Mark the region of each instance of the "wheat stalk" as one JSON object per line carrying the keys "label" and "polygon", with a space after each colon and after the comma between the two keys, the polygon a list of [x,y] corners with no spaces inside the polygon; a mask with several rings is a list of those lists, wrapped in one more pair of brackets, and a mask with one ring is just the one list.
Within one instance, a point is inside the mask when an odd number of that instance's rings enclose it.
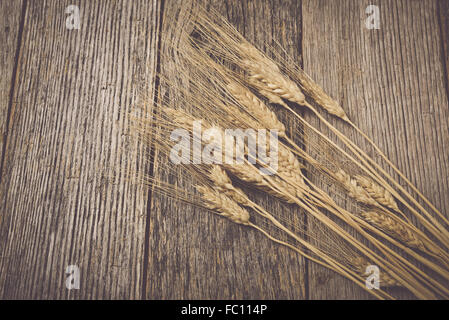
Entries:
{"label": "wheat stalk", "polygon": [[[275,187],[267,181],[257,168],[249,163],[237,164],[228,164],[228,160],[222,165],[225,169],[244,182],[254,185],[260,189],[272,195],[289,203],[295,203],[293,197],[302,197],[302,189],[307,187],[300,171],[302,166],[294,154],[284,146],[279,145],[278,162],[279,165],[278,174],[271,177],[271,179],[276,185]],[[169,108],[163,108],[164,112],[176,123],[187,129],[191,129],[196,118],[180,110]],[[222,134],[224,142],[227,138],[232,139],[234,137],[228,136],[219,126],[210,126],[207,122],[203,122],[203,128],[214,128]],[[232,150],[223,150],[222,154],[229,155],[233,154]],[[200,140],[202,137],[193,137]],[[222,145],[217,147],[223,148]]]}
{"label": "wheat stalk", "polygon": [[[238,166],[240,168],[234,168],[237,166],[225,166],[226,169],[240,179],[248,183],[255,182],[259,189],[263,190],[281,199],[291,203],[298,203],[298,198],[301,199],[302,194],[298,192],[299,188],[292,187],[294,185],[305,184],[302,179],[299,182],[293,183],[291,178],[285,178],[286,174],[294,171],[296,173],[300,172],[299,163],[296,164],[291,160],[296,158],[292,153],[288,153],[280,156],[280,167],[293,167],[296,169],[283,171],[280,169],[277,175],[269,179],[265,179],[255,167],[247,164]],[[422,294],[413,289],[413,286],[408,288],[418,295]],[[292,155],[291,159],[289,160],[288,154]],[[286,162],[289,165],[285,165]],[[299,174],[298,177],[302,177]],[[267,182],[271,180],[271,183]],[[412,279],[406,280],[411,281]]]}
{"label": "wheat stalk", "polygon": [[[365,177],[357,176],[353,179],[343,171],[337,173],[337,177],[348,187],[350,194],[361,202],[372,205],[382,204],[390,208],[398,210],[396,203],[390,193],[386,190]],[[292,184],[306,188],[303,177],[299,172],[303,167],[293,153],[282,144],[279,149],[279,168],[278,175],[282,177],[273,177],[273,180],[283,189],[287,191],[291,195],[296,195],[299,199],[303,194],[297,189],[293,188]],[[417,237],[406,225],[398,223],[384,214],[383,228],[380,229],[391,233],[408,245],[415,248],[425,249],[423,241],[418,241]],[[258,185],[262,187],[262,189],[271,193],[282,199],[292,203],[291,198],[277,192],[273,193],[273,188],[263,181],[263,177],[257,172],[253,170],[252,179],[237,172],[234,172],[236,176],[247,182],[258,181]],[[257,108],[257,104],[253,104],[251,99],[239,99],[241,103],[245,105],[250,113],[255,108]],[[368,215],[364,215],[367,221],[378,227],[380,227],[379,219],[371,215],[371,220]],[[400,230],[407,230],[408,237],[400,233]],[[240,96],[244,94],[245,89],[241,88],[239,92]],[[244,96],[251,97],[251,93]],[[238,114],[237,119],[243,115]],[[232,90],[235,95],[236,90]]]}
{"label": "wheat stalk", "polygon": [[[216,21],[221,20],[222,24],[218,25],[212,20],[209,12],[200,9],[196,14],[196,17],[193,22],[196,27],[196,31],[201,33],[202,36],[201,40],[191,38],[191,40],[196,46],[207,50],[212,54],[220,58],[226,59],[230,62],[235,64],[245,71],[249,73],[248,82],[272,103],[283,104],[283,99],[314,109],[311,105],[307,104],[303,93],[296,83],[283,74],[273,60],[269,58],[245,39],[241,34],[217,15],[213,15]],[[330,113],[347,121],[347,117],[343,109],[337,104],[328,103],[320,106]]]}
{"label": "wheat stalk", "polygon": [[[302,88],[308,96],[312,98],[316,103],[333,114],[337,113],[336,115],[346,121],[360,134],[370,143],[379,154],[393,169],[418,195],[425,203],[431,207],[434,211],[445,223],[449,225],[449,221],[399,170],[385,155],[375,144],[370,138],[348,119],[340,105],[336,101],[326,94],[322,88],[316,83],[299,67],[295,66],[286,69],[289,75],[299,82]],[[349,145],[357,151],[364,157],[377,169],[387,176],[388,179],[416,205],[443,234],[448,235],[448,231],[443,227],[431,216],[427,212],[418,202],[395,181],[378,165],[359,148],[342,134],[323,118],[317,114],[315,109],[310,108],[331,130],[344,140],[345,144]],[[387,189],[382,187],[366,177],[362,177],[363,180],[358,181],[367,190],[369,194],[381,204],[391,209],[399,212],[397,204],[392,195]],[[434,232],[439,232],[431,225],[430,225],[419,216],[416,211],[412,209],[405,203],[408,208],[429,228]],[[294,72],[291,71],[293,68]]]}
{"label": "wheat stalk", "polygon": [[[347,138],[337,130],[330,125],[321,115],[317,114],[321,121],[325,122],[328,127],[340,138],[341,138],[351,152],[353,152],[360,161],[359,162],[315,128],[309,124],[296,112],[289,107],[289,111],[293,113],[304,125],[332,145],[367,174],[381,184],[397,199],[407,207],[410,211],[427,230],[447,248],[449,248],[448,243],[446,240],[448,231],[431,215],[397,182],[390,176],[378,165],[369,158],[361,149],[356,146]],[[378,174],[370,164],[371,163],[384,175],[403,193],[425,214],[422,215],[413,207],[395,190]],[[330,174],[336,178],[334,173]],[[344,177],[342,177],[342,181],[345,181]]]}
{"label": "wheat stalk", "polygon": [[[329,257],[322,257],[326,262],[330,261],[332,264],[336,264],[333,269],[330,265],[325,265],[322,261],[318,261],[298,249],[284,242],[270,236],[262,229],[257,227],[249,222],[250,213],[239,205],[240,204],[255,208],[262,212],[262,215],[272,220],[279,227],[303,243],[299,238],[284,227],[269,213],[253,203],[248,198],[242,190],[233,186],[231,181],[225,171],[216,165],[210,169],[208,177],[215,183],[214,189],[203,186],[196,186],[196,189],[200,192],[202,199],[206,201],[206,207],[238,224],[249,225],[261,231],[268,237],[274,241],[290,247],[309,258],[312,258],[314,261],[347,275],[344,270],[340,270],[341,266]],[[349,264],[355,272],[362,277],[366,276],[366,268],[369,264],[364,257],[358,256],[356,258],[350,259]],[[401,286],[399,282],[386,273],[382,273],[380,280],[382,287]],[[319,252],[319,250],[306,244],[312,251]]]}
{"label": "wheat stalk", "polygon": [[[254,47],[246,43],[240,47],[247,52],[248,56],[252,57],[255,62],[251,63],[251,60],[245,60],[247,67],[252,74],[250,77],[250,81],[254,86],[259,87],[259,92],[266,97],[273,103],[280,104],[287,107],[281,98],[303,105],[311,106],[304,101],[302,91],[293,83],[289,80],[283,77],[277,65],[271,60],[265,56]],[[395,200],[390,192],[367,177],[359,176],[352,178],[341,169],[335,176],[348,190],[350,196],[354,198],[359,202],[374,206],[382,205],[398,212],[400,211]],[[304,77],[302,84],[307,87],[312,94],[312,98],[319,102],[328,112],[337,116],[349,122],[349,120],[343,110],[337,103],[324,93],[322,89],[311,80]],[[414,243],[409,239],[407,240],[408,245]],[[265,88],[261,89],[261,83],[265,85]],[[283,174],[290,173],[287,169]],[[278,80],[270,77],[273,76]],[[435,253],[435,249],[431,250]]]}
{"label": "wheat stalk", "polygon": [[[303,256],[315,262],[333,270],[347,277],[355,282],[363,288],[367,289],[362,282],[351,274],[351,268],[359,276],[363,279],[366,275],[360,271],[362,267],[354,268],[354,264],[349,263],[349,267],[340,263],[322,251],[296,235],[281,224],[267,211],[251,201],[242,190],[233,186],[231,181],[224,170],[215,165],[210,169],[208,177],[215,183],[214,188],[216,191],[210,188],[202,186],[196,186],[197,190],[201,193],[203,199],[207,202],[206,207],[227,218],[236,223],[251,226],[262,233],[271,240],[294,250]],[[240,204],[245,205],[254,209],[264,217],[269,219],[273,224],[292,237],[320,258],[313,257],[298,247],[271,236],[267,231],[249,221],[249,212],[238,205]],[[391,277],[382,276],[382,286],[394,285],[399,286],[400,284]],[[381,292],[373,294],[379,298],[392,298],[388,294]],[[359,255],[354,261],[365,261],[367,260]],[[344,252],[343,255],[352,255],[355,253],[350,253]]]}
{"label": "wheat stalk", "polygon": [[[342,134],[331,125],[311,106],[301,97],[304,95],[298,87],[291,84],[289,79],[285,78],[281,79],[279,75],[282,77],[276,64],[270,59],[247,42],[235,29],[226,24],[224,29],[219,26],[214,27],[218,37],[212,41],[220,51],[222,36],[227,48],[223,52],[225,56],[227,52],[234,50],[238,52],[237,57],[240,57],[240,64],[244,68],[249,69],[253,77],[249,82],[256,83],[259,87],[259,92],[262,94],[269,92],[273,96],[281,97],[286,99],[308,107],[341,139],[342,139],[351,151],[355,153],[357,157],[367,169],[372,170],[370,163],[383,174],[421,210],[428,220],[423,217],[400,196],[396,191],[392,189],[382,177],[374,171],[370,174],[383,184],[394,196],[405,204],[405,205],[434,236],[444,244],[449,237],[449,232],[433,217],[399,184],[361,150]],[[323,92],[317,84],[303,76],[301,82],[304,89],[308,90],[308,94],[325,108],[329,112],[335,114],[345,120],[349,121],[340,106]],[[448,224],[448,220],[426,199],[422,195],[397,169],[379,150],[376,146],[376,149],[393,169],[398,173],[438,215],[444,221]],[[239,62],[235,55],[231,57],[231,61],[239,64]],[[282,98],[276,101],[272,98],[268,97],[273,103],[279,103]],[[280,103],[289,110],[292,111],[286,104]],[[236,48],[228,49],[233,46]],[[303,121],[295,112],[294,113]],[[214,23],[209,20],[209,23]],[[375,145],[369,140],[371,144]]]}
{"label": "wheat stalk", "polygon": [[[366,177],[356,176],[353,178],[343,170],[341,169],[335,174],[335,178],[347,189],[349,196],[362,203],[378,207],[381,204],[398,211],[397,205],[390,193]],[[384,212],[377,210],[363,211],[361,215],[365,220],[382,230],[388,233],[409,246],[423,250],[426,248],[424,244],[410,228],[405,223],[401,223]]]}
{"label": "wheat stalk", "polygon": [[[342,182],[349,191],[350,196],[354,197],[360,202],[376,206],[380,204],[399,212],[399,210],[393,196],[384,188],[380,186],[367,177],[357,176],[353,179],[341,169],[336,175],[339,181]],[[425,250],[424,243],[403,223],[399,223],[386,215],[379,212],[375,216],[373,212],[366,212],[363,216],[366,220],[382,230],[386,231],[405,243],[409,246]],[[239,102],[245,106],[248,112],[257,114],[259,110],[263,110],[265,114],[270,114],[267,122],[262,115],[257,118],[266,125],[276,126],[273,123],[279,122],[275,114],[268,109],[258,98],[247,89],[236,85],[235,86],[227,85],[228,89]],[[279,175],[296,184],[305,187],[304,179],[299,172],[303,167],[293,153],[288,149],[281,145],[280,152],[280,160]],[[275,181],[291,194],[301,197],[301,193],[295,190],[287,183],[274,176]],[[236,119],[241,119],[244,115],[239,111]],[[286,200],[283,195],[279,198]],[[266,184],[263,188],[266,189]]]}

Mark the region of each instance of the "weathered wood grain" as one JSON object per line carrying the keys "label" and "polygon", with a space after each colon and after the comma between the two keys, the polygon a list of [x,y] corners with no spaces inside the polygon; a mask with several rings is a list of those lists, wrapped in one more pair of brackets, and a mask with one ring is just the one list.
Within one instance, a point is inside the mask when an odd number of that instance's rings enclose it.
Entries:
{"label": "weathered wood grain", "polygon": [[448,96],[449,94],[449,2],[444,0],[438,0],[439,22],[441,35],[442,49],[442,62],[445,68],[446,90]]}
{"label": "weathered wood grain", "polygon": [[[23,12],[22,1],[1,0],[0,5],[0,70],[0,154],[5,149],[0,189],[0,298],[73,299],[143,298],[364,299],[370,295],[335,273],[305,261],[290,250],[279,247],[259,234],[207,212],[153,193],[148,199],[144,186],[130,184],[121,168],[144,166],[144,149],[129,138],[126,112],[139,101],[138,87],[144,82],[148,100],[153,97],[159,44],[182,19],[174,19],[178,1],[141,0],[137,1],[27,1]],[[361,127],[438,208],[448,213],[449,120],[448,99],[449,6],[446,1],[377,1],[381,11],[381,30],[364,29],[365,7],[372,2],[351,0],[257,1],[205,1],[220,11],[251,41],[263,49],[264,42],[279,41],[300,64],[304,57],[304,69],[341,103],[353,121]],[[81,289],[68,291],[65,287],[65,268],[73,263],[81,269]],[[67,30],[65,8],[70,4],[79,5],[81,12],[81,30]],[[158,156],[153,168],[160,178],[185,185],[189,179],[171,176],[164,168],[164,158]],[[258,199],[271,211],[287,210],[276,202],[260,195]],[[279,109],[279,116],[293,132],[298,123]],[[160,69],[166,75],[173,75],[175,66],[169,62],[160,60]],[[160,30],[161,15],[174,21]],[[340,129],[352,136],[346,126],[332,119]],[[358,145],[367,146],[357,136]]]}
{"label": "weathered wood grain", "polygon": [[[145,190],[140,186],[129,183],[121,167],[128,166],[133,167],[141,164],[139,146],[131,145],[127,133],[127,113],[137,101],[137,84],[145,83],[150,97],[153,91],[160,1],[56,1],[28,1],[24,20],[22,47],[19,59],[8,138],[2,177],[0,207],[2,218],[0,228],[0,296],[6,299],[21,298],[47,299],[74,298],[93,299],[141,298],[143,284],[146,202]],[[71,4],[80,6],[81,30],[66,30],[66,7]],[[69,265],[76,265],[80,267],[81,285],[80,290],[67,290],[65,269]]]}
{"label": "weathered wood grain", "polygon": [[[449,171],[449,113],[441,54],[441,41],[436,1],[356,1],[304,0],[303,5],[303,50],[304,68],[329,94],[339,101],[354,123],[367,133],[408,178],[443,212],[449,212],[449,182],[447,178]],[[368,298],[367,294],[344,279],[316,265],[310,265],[309,290],[311,299],[357,299]],[[365,8],[370,4],[377,4],[380,9],[381,22],[379,31],[365,29]],[[367,145],[342,123],[332,118],[333,123],[365,149]]]}
{"label": "weathered wood grain", "polygon": [[[207,212],[179,202],[154,194],[150,214],[150,228],[147,291],[147,298],[192,299],[198,298],[225,299],[233,298],[240,299],[302,299],[306,297],[305,270],[305,262],[300,256],[271,242],[258,233]],[[212,1],[205,3],[220,11],[232,23],[252,42],[263,47],[265,41],[277,40],[296,58],[300,61],[301,15],[301,3],[297,1],[231,1]],[[164,26],[161,36],[161,43],[183,24],[182,17],[175,14],[179,5],[178,1],[165,1],[164,10]],[[170,175],[164,168],[165,159],[160,157],[155,164],[155,171],[159,178],[186,185],[188,180]],[[172,62],[161,60],[161,72],[171,80],[176,76],[176,67]],[[276,202],[267,201],[265,197],[258,196],[268,209],[274,211],[285,210]],[[297,124],[282,111],[280,116],[292,130]]]}
{"label": "weathered wood grain", "polygon": [[5,0],[0,3],[0,41],[1,45],[0,54],[0,68],[2,75],[0,78],[0,182],[1,180],[1,168],[3,160],[3,152],[6,145],[8,126],[8,122],[10,107],[13,103],[10,96],[15,82],[15,70],[18,53],[20,49],[20,30],[22,17],[23,1]]}

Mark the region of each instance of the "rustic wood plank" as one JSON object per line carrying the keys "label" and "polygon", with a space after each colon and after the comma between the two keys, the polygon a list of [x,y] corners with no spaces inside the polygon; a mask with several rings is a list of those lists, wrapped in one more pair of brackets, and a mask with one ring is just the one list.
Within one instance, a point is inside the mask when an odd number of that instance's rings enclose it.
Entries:
{"label": "rustic wood plank", "polygon": [[[306,297],[305,270],[305,261],[296,254],[269,241],[262,235],[209,213],[159,195],[153,194],[151,207],[147,291],[147,298],[180,299],[210,298],[215,299],[302,299]],[[211,5],[218,10],[251,41],[262,48],[265,41],[271,44],[273,39],[278,41],[300,62],[301,3],[297,1],[256,1],[252,0],[238,1],[228,0],[226,1],[206,1],[207,5]],[[175,14],[178,8],[178,1],[165,1],[164,12],[164,19],[170,19],[163,29],[161,42],[183,24],[182,17]],[[164,159],[160,158],[155,164],[156,175],[162,179],[169,179],[170,175],[164,170]],[[169,78],[176,72],[176,67],[168,61],[161,61],[161,72]],[[269,201],[263,196],[259,195],[258,200],[262,201],[266,207],[274,212],[286,209],[280,207],[279,203]],[[280,116],[292,130],[298,125],[281,110]],[[171,183],[186,184],[181,177],[172,178]]]}
{"label": "rustic wood plank", "polygon": [[439,21],[441,35],[442,49],[442,62],[445,67],[446,91],[449,97],[449,1],[440,0],[438,1]]}
{"label": "rustic wood plank", "polygon": [[[365,28],[365,8],[372,2],[349,0],[338,1],[322,0],[304,0],[303,5],[303,49],[304,69],[332,96],[340,102],[351,118],[362,130],[366,132],[398,167],[442,212],[449,212],[449,182],[447,178],[449,173],[449,112],[441,53],[441,45],[436,1],[375,1],[380,9],[381,21],[379,30],[369,30]],[[368,298],[367,294],[344,279],[316,265],[310,265],[309,295],[313,299],[355,299]],[[344,124],[333,119],[337,126],[365,148],[366,144],[352,134]],[[407,294],[397,293],[407,298]],[[312,116],[309,120],[316,123]]]}
{"label": "rustic wood plank", "polygon": [[[140,147],[131,144],[127,131],[127,113],[137,101],[137,84],[145,83],[150,97],[153,91],[160,1],[55,1],[29,1],[26,11],[14,102],[1,188],[0,210],[2,217],[0,228],[0,296],[6,299],[21,298],[80,298],[84,299],[123,298],[140,298],[142,293],[145,222],[147,195],[142,187],[128,182],[122,167],[142,165]],[[80,30],[67,30],[65,8],[71,4],[80,6]],[[80,290],[66,290],[66,266],[73,264],[80,268]]]}
{"label": "rustic wood plank", "polygon": [[23,1],[5,0],[0,3],[0,42],[2,45],[0,51],[0,70],[2,70],[2,77],[0,77],[0,180],[1,178],[1,168],[3,160],[3,152],[6,145],[6,141],[7,137],[9,112],[12,101],[10,101],[10,96],[15,80],[14,71],[15,73],[16,60],[20,46],[20,31],[23,7]]}

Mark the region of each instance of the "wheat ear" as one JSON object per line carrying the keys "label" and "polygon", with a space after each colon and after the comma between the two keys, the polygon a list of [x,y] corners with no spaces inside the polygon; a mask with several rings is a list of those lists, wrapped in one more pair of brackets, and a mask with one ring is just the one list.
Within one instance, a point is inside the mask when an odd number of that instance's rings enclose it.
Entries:
{"label": "wheat ear", "polygon": [[324,91],[318,84],[299,67],[293,67],[296,72],[290,73],[289,74],[294,80],[298,80],[299,83],[304,92],[317,103],[317,104],[328,112],[348,122],[349,122],[349,119],[344,111],[341,106]]}
{"label": "wheat ear", "polygon": [[296,188],[287,183],[276,176],[272,178],[278,183],[280,188],[276,188],[270,185],[256,167],[250,164],[244,163],[246,164],[241,164],[229,165],[223,164],[223,167],[229,172],[242,181],[255,186],[259,189],[268,193],[276,197],[289,203],[294,203],[291,196],[287,196],[283,190],[286,190],[290,194],[296,195]]}
{"label": "wheat ear", "polygon": [[300,197],[302,193],[300,191],[308,188],[304,180],[301,170],[304,166],[300,163],[297,157],[287,148],[281,144],[278,149],[278,175],[287,181],[288,181],[297,187],[296,195]]}
{"label": "wheat ear", "polygon": [[[250,84],[258,89],[259,93],[263,95],[273,103],[282,105],[282,99],[284,99],[310,108],[314,108],[306,103],[305,97],[301,89],[291,80],[282,74],[279,68],[272,60],[267,57],[260,51],[248,42],[245,42],[240,45],[240,49],[250,58],[244,60],[243,63],[250,74],[249,81]],[[349,120],[345,112],[338,104],[327,103],[319,105],[327,111],[327,112],[347,121]]]}
{"label": "wheat ear", "polygon": [[440,250],[431,245],[429,241],[423,241],[419,235],[406,224],[399,221],[395,219],[381,211],[373,210],[365,211],[360,214],[365,220],[373,225],[386,232],[395,238],[401,241],[410,247],[419,249],[423,251],[427,251],[428,250],[432,253],[437,255],[440,254]]}
{"label": "wheat ear", "polygon": [[358,175],[353,178],[356,180],[357,184],[361,186],[370,196],[380,204],[397,212],[400,212],[396,202],[394,198],[389,191],[384,188],[369,178],[362,176]]}
{"label": "wheat ear", "polygon": [[345,187],[348,192],[348,195],[353,198],[358,202],[374,206],[379,206],[378,202],[374,199],[371,196],[364,188],[357,184],[357,180],[353,179],[350,175],[340,168],[334,175],[335,179],[339,182]]}
{"label": "wheat ear", "polygon": [[[246,107],[248,113],[258,120],[257,122],[262,125],[264,129],[274,129],[278,130],[279,137],[284,137],[286,133],[285,130],[285,125],[277,118],[276,114],[272,111],[254,94],[249,90],[235,83],[230,82],[227,86],[227,88],[231,94],[237,101],[242,106]],[[242,113],[240,112],[238,117],[242,116]]]}
{"label": "wheat ear", "polygon": [[240,45],[240,50],[248,57],[242,61],[246,70],[250,71],[250,83],[263,92],[270,94],[266,97],[276,100],[270,102],[277,103],[277,97],[285,99],[302,105],[305,101],[305,96],[296,84],[282,75],[277,65],[256,48],[247,42],[242,42]]}
{"label": "wheat ear", "polygon": [[[306,103],[304,94],[297,84],[288,77],[283,75],[277,64],[245,39],[235,28],[215,14],[212,14],[212,19],[209,11],[201,11],[196,17],[194,23],[198,31],[203,37],[200,39],[190,38],[196,47],[203,48],[220,59],[224,59],[237,65],[249,74],[248,82],[258,90],[260,94],[268,98],[270,102],[278,104],[283,103],[282,99],[284,99],[310,108],[314,108]],[[348,119],[342,108],[336,103],[327,103],[320,106],[328,112],[344,120]],[[220,21],[225,22],[221,24],[215,22]],[[319,93],[324,97],[324,92]]]}
{"label": "wheat ear", "polygon": [[210,179],[214,184],[214,188],[219,192],[224,194],[236,202],[242,205],[250,207],[251,203],[242,190],[234,186],[231,181],[225,170],[223,170],[219,165],[213,165],[209,171],[208,175]]}
{"label": "wheat ear", "polygon": [[377,206],[382,205],[395,211],[400,213],[400,211],[394,198],[389,191],[384,188],[369,178],[364,176],[357,175],[352,177],[343,170],[341,168],[335,175],[335,177],[339,182],[343,184],[345,188],[349,191],[349,195],[355,199],[359,202],[364,203],[370,205]]}
{"label": "wheat ear", "polygon": [[247,210],[246,210],[240,206],[233,200],[226,195],[212,189],[208,187],[198,185],[196,187],[197,191],[201,194],[201,198],[205,201],[205,206],[210,209],[238,224],[248,225],[250,216]]}

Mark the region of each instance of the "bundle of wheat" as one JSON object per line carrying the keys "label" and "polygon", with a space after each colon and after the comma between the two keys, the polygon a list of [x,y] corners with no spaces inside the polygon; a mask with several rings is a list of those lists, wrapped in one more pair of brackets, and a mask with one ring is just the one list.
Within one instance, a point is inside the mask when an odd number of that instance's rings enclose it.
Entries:
{"label": "bundle of wheat", "polygon": [[[152,108],[156,111],[151,118],[137,116],[133,127],[144,143],[164,152],[168,157],[172,151],[170,134],[181,127],[188,136],[187,142],[199,148],[204,147],[224,162],[201,163],[203,153],[183,155],[181,163],[189,176],[196,178],[196,189],[200,197],[190,196],[176,188],[147,176],[144,180],[170,196],[202,206],[236,223],[256,229],[275,242],[290,248],[307,258],[331,269],[350,279],[364,288],[365,268],[373,263],[382,270],[381,283],[383,287],[402,286],[421,299],[449,298],[449,253],[448,220],[412,186],[411,187],[432,210],[428,211],[378,164],[346,136],[331,125],[307,99],[313,100],[316,105],[349,124],[371,142],[349,119],[343,109],[297,66],[289,66],[282,60],[275,61],[252,45],[221,17],[200,7],[193,10],[191,24],[177,41],[165,44],[169,49],[162,59],[176,59],[178,76],[182,81],[177,82],[160,74],[161,84],[170,89],[170,99],[163,98]],[[276,165],[262,161],[251,152],[249,142],[242,144],[243,160],[234,164],[228,157],[236,152],[224,141],[234,141],[235,137],[228,134],[225,128],[239,129],[275,130],[281,140],[275,148],[266,141],[257,147],[264,153],[277,151]],[[297,219],[281,217],[274,212],[269,212],[248,197],[247,191],[256,188],[300,209],[310,223],[315,224],[325,231],[326,236],[319,235],[305,225],[298,224]],[[290,137],[285,126],[268,104],[280,105],[291,113],[300,123],[299,135],[305,141],[315,141],[305,147]],[[314,127],[290,107],[292,103],[306,107],[314,113],[345,146],[340,145],[329,136]],[[204,130],[214,130],[220,139],[205,142],[203,133],[194,129],[198,121]],[[332,192],[312,183],[310,176],[330,182],[336,191]],[[395,298],[382,290],[368,291],[380,299]],[[260,168],[268,170],[271,174],[263,175]],[[256,138],[254,132],[246,138]],[[237,187],[233,180],[244,185]],[[375,147],[382,158],[387,158]],[[399,172],[387,159],[393,170]],[[400,172],[399,176],[410,184]]]}

